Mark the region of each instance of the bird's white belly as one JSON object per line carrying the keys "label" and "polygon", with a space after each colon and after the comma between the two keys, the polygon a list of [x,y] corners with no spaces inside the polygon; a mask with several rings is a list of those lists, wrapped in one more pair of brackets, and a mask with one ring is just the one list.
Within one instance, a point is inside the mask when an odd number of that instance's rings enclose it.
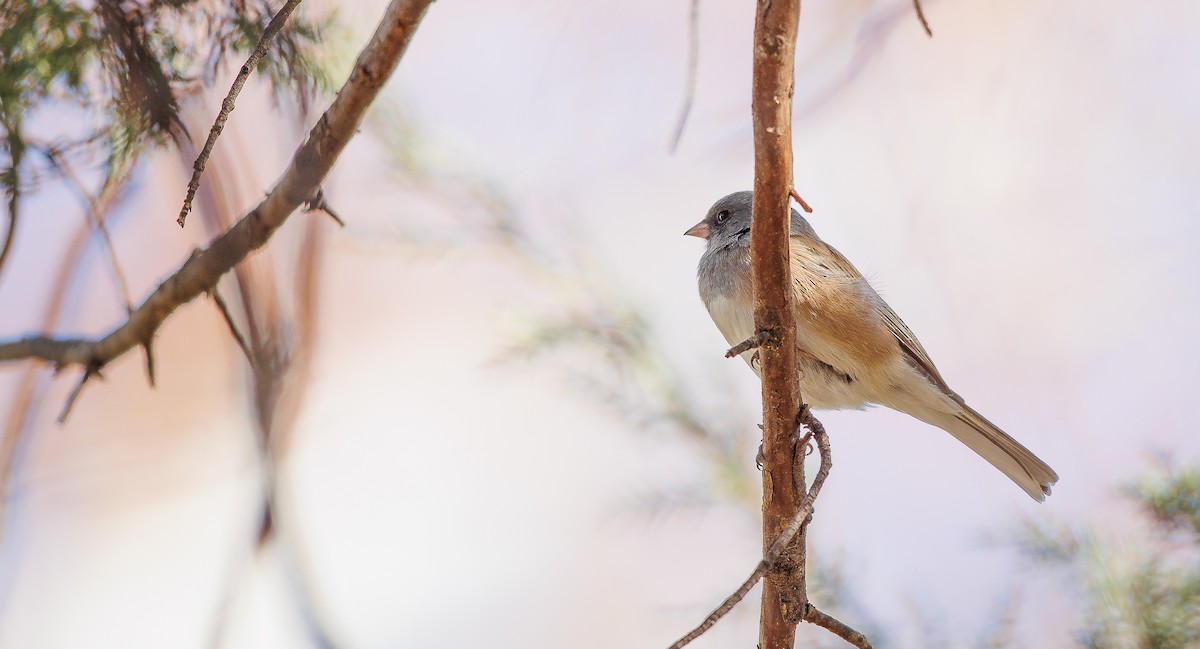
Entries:
{"label": "bird's white belly", "polygon": [[[798,359],[801,368],[800,387],[803,400],[815,409],[862,409],[869,402],[860,384],[830,374],[827,369],[802,356]],[[751,338],[755,332],[752,303],[748,300],[740,300],[727,295],[719,295],[705,303],[713,320],[731,347]],[[825,358],[821,349],[815,349],[811,345],[822,345],[820,339],[798,326],[797,333],[799,346],[820,358]],[[761,379],[759,360],[753,357],[755,352],[752,350],[742,353],[741,357]]]}

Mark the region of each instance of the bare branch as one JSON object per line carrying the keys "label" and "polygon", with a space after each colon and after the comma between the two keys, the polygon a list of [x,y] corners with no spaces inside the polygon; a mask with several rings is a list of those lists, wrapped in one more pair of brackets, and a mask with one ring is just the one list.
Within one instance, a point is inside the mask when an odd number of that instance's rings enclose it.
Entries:
{"label": "bare branch", "polygon": [[929,38],[933,37],[932,31],[923,11],[921,0],[913,0],[913,6],[916,14],[925,32]]}
{"label": "bare branch", "polygon": [[145,354],[147,377],[148,382],[151,387],[156,387],[156,375],[154,355],[152,345],[152,341],[148,340],[143,343],[143,347]]}
{"label": "bare branch", "polygon": [[725,354],[725,358],[733,358],[747,351],[758,348],[766,343],[770,336],[769,332],[763,331],[759,331],[753,336],[729,349]]}
{"label": "bare branch", "polygon": [[809,602],[806,607],[803,619],[808,622],[826,629],[860,649],[872,649],[872,645],[866,636],[827,614],[819,610]]}
{"label": "bare branch", "polygon": [[813,209],[809,205],[797,192],[794,187],[789,187],[789,194],[802,208],[807,213],[812,213]]}
{"label": "bare branch", "polygon": [[213,147],[235,105],[236,98],[242,89],[250,74],[267,51],[273,38],[282,28],[288,18],[301,0],[288,0],[273,17],[265,29],[258,43],[241,68],[222,104],[203,148],[193,165],[194,170],[188,185],[186,196],[177,219],[178,226],[183,227],[199,184],[201,176]]}
{"label": "bare branch", "polygon": [[60,424],[64,423],[74,406],[78,397],[89,380],[95,377],[102,378],[98,368],[88,365],[85,369],[79,381],[76,386],[69,395],[56,421]]}
{"label": "bare branch", "polygon": [[[4,507],[18,463],[18,456],[32,424],[30,414],[43,391],[38,380],[44,368],[31,364],[22,374],[9,405],[8,414],[0,447],[0,484],[4,497],[0,498],[0,539],[3,535],[5,517]],[[89,232],[94,231],[87,222],[80,226],[68,245],[62,259],[59,270],[51,284],[41,324],[43,330],[52,329],[59,321],[71,287],[75,282],[83,266]],[[115,205],[123,187],[129,178],[132,164],[120,167],[117,174],[111,174],[97,197],[98,213],[102,221]]]}
{"label": "bare branch", "polygon": [[157,287],[123,324],[100,338],[62,338],[36,334],[0,342],[0,362],[29,358],[38,358],[63,366],[76,364],[101,368],[133,347],[140,346],[153,337],[164,321],[181,305],[212,289],[220,278],[253,251],[263,246],[300,204],[314,196],[321,182],[359,126],[365,112],[393,71],[432,0],[393,0],[370,42],[361,53],[348,79],[328,110],[321,116],[278,183],[256,207],[207,247],[191,257],[173,274]]}
{"label": "bare branch", "polygon": [[676,127],[669,146],[669,152],[673,154],[676,150],[682,137],[683,132],[692,107],[696,91],[698,68],[699,46],[699,6],[700,0],[691,0],[689,23],[689,38],[687,68],[687,81],[684,94],[684,100],[679,115]]}
{"label": "bare branch", "polygon": [[218,308],[232,335],[252,368],[256,366],[255,359],[244,337],[239,330],[226,303],[222,298],[217,287],[215,285],[209,293]]}
{"label": "bare branch", "polygon": [[[126,278],[118,259],[112,239],[102,217],[98,198],[90,193],[59,151],[54,146],[36,147],[73,190],[83,204],[89,222],[100,237],[111,269],[116,287],[126,312],[134,310]],[[110,169],[110,171],[98,193],[103,195],[112,177],[127,177],[127,170],[122,168]],[[126,158],[120,163],[120,167],[130,167],[132,160]]]}
{"label": "bare branch", "polygon": [[[789,232],[790,215],[789,198],[793,177],[791,123],[796,38],[800,9],[800,0],[758,0],[753,42],[753,72],[751,105],[755,159],[751,233],[751,262],[755,330],[772,334],[760,348],[764,434],[763,443],[763,540],[765,557],[770,555],[792,519],[800,515],[800,495],[794,485],[804,485],[803,462],[793,462],[795,418],[801,407],[796,350],[796,316],[790,269]],[[777,567],[765,575],[761,607],[759,644],[762,649],[792,649],[797,622],[785,612],[806,602],[803,553],[805,538],[802,532],[794,541],[784,568]]]}
{"label": "bare branch", "polygon": [[336,222],[343,229],[346,225],[344,221],[332,208],[327,201],[322,188],[318,188],[317,193],[303,205],[306,212],[320,211],[324,213]]}
{"label": "bare branch", "polygon": [[[798,509],[780,533],[773,541],[751,575],[698,626],[672,645],[669,649],[680,649],[704,633],[734,608],[757,583],[770,571],[811,519],[812,508],[827,478],[832,465],[831,452],[827,434],[823,426],[812,414],[807,406],[802,406],[798,423],[807,427],[815,438],[821,455],[820,467]],[[801,452],[796,462],[802,462],[807,436],[794,446]],[[808,620],[806,610],[817,610],[807,603],[798,619]]]}

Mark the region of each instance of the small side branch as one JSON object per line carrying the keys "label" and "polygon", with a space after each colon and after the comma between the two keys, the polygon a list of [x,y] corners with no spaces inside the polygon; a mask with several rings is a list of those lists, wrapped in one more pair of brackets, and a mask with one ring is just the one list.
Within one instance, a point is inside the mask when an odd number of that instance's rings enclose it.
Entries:
{"label": "small side branch", "polygon": [[[681,649],[704,633],[730,612],[771,569],[811,519],[813,506],[829,474],[832,464],[829,438],[823,426],[812,414],[808,406],[804,404],[801,408],[797,421],[809,430],[817,444],[821,459],[820,466],[797,511],[775,540],[748,578],[728,597],[698,626],[671,645],[669,649]],[[820,624],[817,619],[823,622],[827,619],[849,630],[845,625],[819,611],[809,603],[804,604],[800,619]],[[832,628],[839,636],[846,637]]]}
{"label": "small side branch", "polygon": [[209,293],[222,316],[233,337],[252,368],[256,365],[254,357],[249,347],[245,338],[241,333],[236,324],[226,303],[221,296],[216,286]]}
{"label": "small side branch", "polygon": [[36,148],[70,187],[81,201],[90,224],[101,240],[108,260],[117,292],[127,313],[132,312],[133,308],[127,281],[117,255],[113,241],[100,208],[99,196],[103,195],[114,178],[125,177],[132,162],[126,159],[116,167],[111,167],[106,178],[97,195],[91,194],[59,150],[52,146],[45,146]]}
{"label": "small side branch", "polygon": [[221,277],[255,250],[261,248],[303,202],[312,197],[350,139],[354,136],[366,111],[393,72],[432,0],[392,0],[374,35],[359,56],[347,80],[327,111],[318,119],[305,142],[299,147],[278,183],[257,206],[205,248],[189,258],[130,313],[126,320],[107,334],[96,338],[67,338],[38,334],[0,341],[0,362],[36,358],[60,366],[81,365],[99,370],[134,347],[144,347],[171,314],[182,305],[213,289]]}
{"label": "small side branch", "polygon": [[923,11],[921,0],[913,0],[913,7],[922,27],[929,38],[932,38],[933,36],[930,26]]}
{"label": "small side branch", "polygon": [[303,206],[306,212],[320,211],[330,217],[340,227],[345,228],[346,224],[344,220],[334,211],[327,201],[322,188],[318,187],[315,195],[306,201]]}
{"label": "small side branch", "polygon": [[271,42],[301,0],[288,0],[273,17],[265,29],[260,40],[240,70],[224,100],[203,148],[194,163],[192,176],[188,184],[186,196],[177,219],[178,226],[183,227],[187,216],[191,210],[192,202],[198,189],[201,177],[213,147],[221,133],[230,114],[235,106],[235,101],[251,73],[268,50]]}
{"label": "small side branch", "polygon": [[94,377],[102,378],[98,367],[94,364],[90,364],[85,368],[84,372],[76,386],[69,395],[56,421],[60,424],[65,422],[87,382]]}
{"label": "small side branch", "polygon": [[800,196],[795,188],[791,187],[789,190],[789,194],[802,208],[807,213],[811,213],[814,211],[809,204]]}
{"label": "small side branch", "polygon": [[758,348],[766,344],[772,337],[769,331],[760,330],[752,337],[736,345],[728,350],[725,355],[726,358],[734,358],[747,351]]}
{"label": "small side branch", "polygon": [[873,649],[869,640],[866,636],[831,616],[819,610],[809,602],[805,608],[802,620],[816,625],[828,630],[859,649]]}

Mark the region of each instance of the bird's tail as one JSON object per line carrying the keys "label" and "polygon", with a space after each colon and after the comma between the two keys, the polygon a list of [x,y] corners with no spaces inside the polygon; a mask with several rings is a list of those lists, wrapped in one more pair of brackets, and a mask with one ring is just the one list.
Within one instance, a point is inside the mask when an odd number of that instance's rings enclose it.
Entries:
{"label": "bird's tail", "polygon": [[957,412],[921,413],[927,415],[918,417],[949,432],[957,439],[1001,471],[1033,498],[1041,503],[1051,493],[1051,486],[1058,481],[1058,475],[1053,469],[1017,441],[968,406],[959,402]]}

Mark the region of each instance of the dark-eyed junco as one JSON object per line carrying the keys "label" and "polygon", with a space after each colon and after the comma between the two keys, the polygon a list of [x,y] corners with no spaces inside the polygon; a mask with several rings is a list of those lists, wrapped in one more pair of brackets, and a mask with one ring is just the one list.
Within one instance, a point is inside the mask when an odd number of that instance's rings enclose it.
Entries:
{"label": "dark-eyed junco", "polygon": [[[1048,465],[969,406],[950,389],[914,335],[847,259],[820,239],[801,213],[792,209],[790,227],[791,271],[794,283],[801,396],[814,409],[860,409],[873,403],[887,406],[945,430],[1004,473],[1035,500],[1043,501],[1059,477]],[[708,240],[698,268],[699,293],[717,327],[732,346],[755,335],[750,263],[751,191],[732,193],[714,204],[703,220],[685,233]],[[759,369],[753,350],[741,354],[757,374]]]}

